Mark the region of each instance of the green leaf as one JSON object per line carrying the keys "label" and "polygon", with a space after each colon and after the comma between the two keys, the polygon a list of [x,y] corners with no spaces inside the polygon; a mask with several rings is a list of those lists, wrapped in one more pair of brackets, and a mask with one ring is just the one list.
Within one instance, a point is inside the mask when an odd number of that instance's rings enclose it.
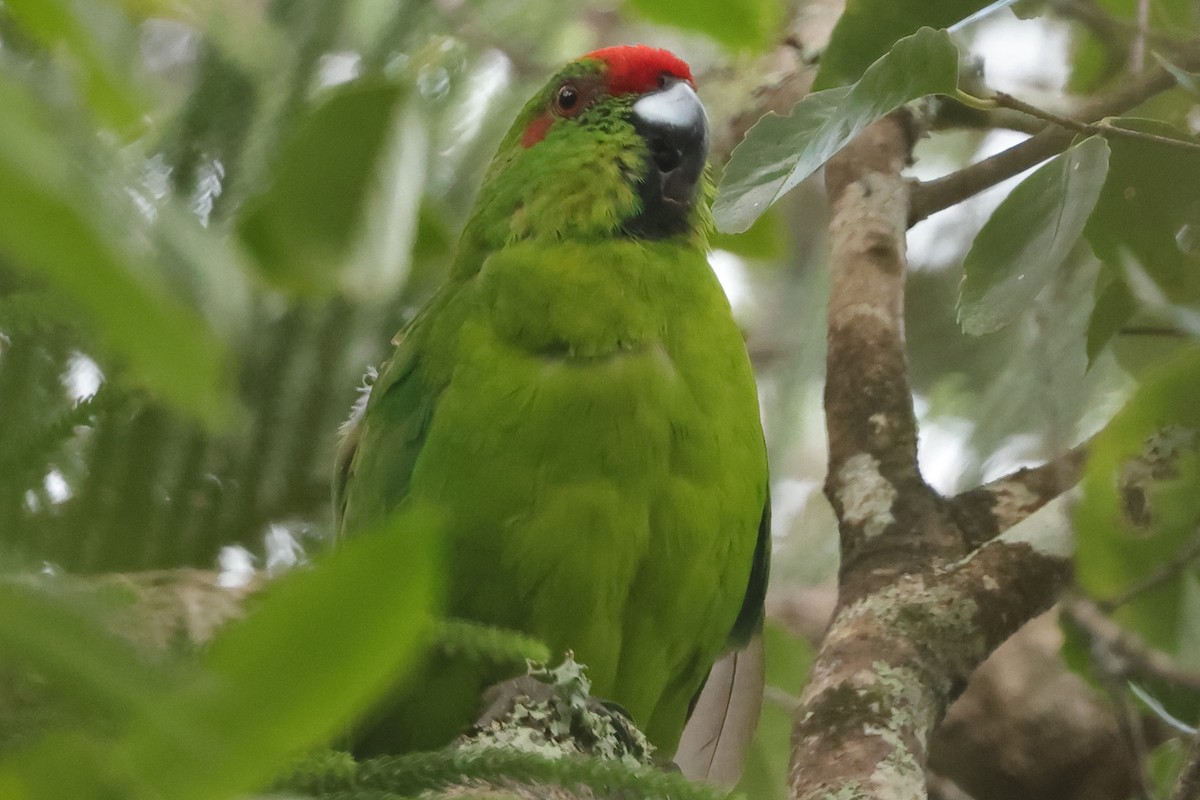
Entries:
{"label": "green leaf", "polygon": [[654,22],[703,33],[732,50],[763,50],[771,41],[781,22],[784,5],[776,0],[627,0],[627,5],[639,14]]}
{"label": "green leaf", "polygon": [[844,85],[857,80],[874,61],[889,51],[897,40],[916,32],[922,27],[945,28],[989,5],[990,0],[849,0],[830,37],[829,43],[821,55],[819,69],[812,88],[817,91]]}
{"label": "green leaf", "polygon": [[1096,301],[1089,322],[1087,332],[1087,354],[1089,365],[1093,363],[1108,343],[1131,318],[1135,310],[1135,301],[1127,285],[1123,279],[1110,273],[1105,280],[1103,273],[1097,284]]}
{"label": "green leaf", "polygon": [[359,231],[365,201],[373,187],[372,179],[388,142],[397,107],[403,93],[398,82],[358,81],[338,88],[299,125],[280,153],[267,191],[248,201],[238,222],[238,232],[250,251],[257,256],[267,277],[276,285],[298,292],[328,290],[335,286],[338,272]]}
{"label": "green leaf", "polygon": [[22,88],[0,78],[0,202],[0,252],[13,266],[44,279],[72,301],[101,335],[104,344],[127,361],[137,377],[172,404],[216,426],[229,417],[232,407],[224,349],[199,317],[154,283],[155,270],[127,238],[118,238],[131,224],[134,212],[125,197],[113,197],[90,184],[86,175],[72,171],[73,153],[56,139],[53,126],[36,102]]}
{"label": "green leaf", "polygon": [[97,609],[116,604],[104,603],[103,591],[73,598],[62,590],[55,578],[49,577],[37,582],[0,581],[0,663],[21,670],[30,670],[51,685],[57,699],[94,714],[105,714],[109,720],[124,721],[134,714],[152,712],[155,691],[164,689],[169,672],[165,664],[149,665],[133,646],[103,628]]}
{"label": "green leaf", "polygon": [[779,213],[769,212],[759,217],[747,231],[735,234],[723,233],[714,233],[709,239],[710,249],[727,251],[747,259],[764,260],[779,259],[785,257],[787,246],[787,234]]}
{"label": "green leaf", "polygon": [[127,132],[139,124],[143,113],[142,105],[133,89],[127,84],[80,17],[67,0],[6,0],[5,7],[25,30],[53,52],[62,44],[74,62],[70,65],[92,110],[106,125],[119,132]]}
{"label": "green leaf", "polygon": [[1091,137],[1045,163],[1017,186],[998,207],[980,231],[963,263],[964,276],[958,299],[958,319],[965,333],[981,335],[1001,330],[1025,311],[1075,246],[1100,194],[1108,168],[1109,148],[1101,137]]}
{"label": "green leaf", "polygon": [[294,572],[272,587],[253,613],[221,634],[203,660],[204,674],[155,700],[152,713],[140,714],[114,743],[79,735],[53,737],[0,763],[0,793],[13,800],[50,800],[65,796],[88,800],[118,796],[169,797],[173,800],[219,800],[261,788],[292,758],[332,736],[410,668],[431,625],[431,605],[437,593],[435,556],[440,517],[427,509],[408,509],[377,530],[357,538],[315,569]]}
{"label": "green leaf", "polygon": [[[1200,479],[1200,403],[1200,347],[1190,347],[1166,363],[1148,371],[1142,386],[1095,440],[1082,483],[1083,499],[1076,511],[1078,581],[1090,594],[1103,599],[1118,596],[1194,546],[1200,524],[1200,496],[1195,492]],[[1195,633],[1195,620],[1200,617],[1200,593],[1194,590],[1195,577],[1186,570],[1139,595],[1116,611],[1116,618],[1158,648],[1181,659],[1190,668],[1200,667],[1200,646]]]}
{"label": "green leaf", "polygon": [[1177,739],[1169,739],[1156,747],[1147,755],[1145,768],[1146,774],[1150,781],[1155,800],[1167,800],[1172,797],[1178,775],[1188,761],[1186,744]]}
{"label": "green leaf", "polygon": [[[1122,136],[1110,136],[1109,141],[1111,152],[1108,177],[1084,232],[1097,256],[1104,262],[1108,274],[1123,285],[1130,262],[1145,272],[1169,302],[1182,305],[1200,304],[1200,256],[1190,248],[1185,237],[1200,215],[1200,196],[1195,187],[1200,185],[1200,153],[1167,144]],[[1109,122],[1114,126],[1195,143],[1200,140],[1161,122],[1143,119],[1120,119]],[[1106,318],[1094,321],[1089,332],[1089,354],[1097,354],[1119,327]],[[1114,308],[1131,315],[1137,308],[1127,287],[1123,288],[1130,304],[1126,305],[1118,287],[1110,286],[1104,291],[1112,294],[1113,304],[1098,302],[1096,313],[1108,314]]]}
{"label": "green leaf", "polygon": [[808,95],[787,118],[769,114],[759,121],[734,151],[724,173],[713,211],[721,231],[732,233],[744,232],[770,206],[820,167],[868,125],[903,104],[927,95],[952,93],[956,89],[958,52],[947,33],[926,28],[898,42],[888,54],[874,63],[854,86],[827,90]]}

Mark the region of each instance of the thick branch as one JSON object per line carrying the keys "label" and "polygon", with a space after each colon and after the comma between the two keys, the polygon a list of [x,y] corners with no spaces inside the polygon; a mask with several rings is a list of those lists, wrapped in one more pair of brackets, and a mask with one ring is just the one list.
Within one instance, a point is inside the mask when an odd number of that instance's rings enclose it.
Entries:
{"label": "thick branch", "polygon": [[907,163],[914,138],[911,116],[900,111],[874,124],[828,163],[825,176],[832,209],[830,225],[833,272],[829,305],[825,402],[829,447],[829,468],[825,491],[839,517],[842,540],[842,602],[868,590],[873,580],[887,578],[873,566],[881,555],[880,542],[894,548],[896,537],[922,530],[920,539],[933,543],[925,526],[897,527],[899,517],[934,519],[938,500],[919,475],[916,458],[917,433],[907,372],[903,320],[907,194],[901,171]]}
{"label": "thick branch", "polygon": [[[823,797],[924,799],[928,736],[975,667],[1019,626],[1052,604],[1069,576],[1070,536],[1064,496],[1048,502],[1063,484],[1048,466],[1009,477],[1009,494],[1019,485],[1038,496],[1005,519],[1011,529],[1001,537],[993,503],[989,504],[987,528],[927,487],[916,464],[917,433],[907,375],[903,329],[906,197],[900,171],[907,162],[913,140],[910,119],[901,112],[876,123],[827,165],[826,180],[831,198],[832,270],[825,405],[830,457],[826,491],[839,518],[843,549],[838,611],[824,641],[794,720],[790,797],[801,800]],[[1078,475],[1074,455],[1063,460]]]}
{"label": "thick branch", "polygon": [[794,725],[790,797],[798,800],[832,797],[923,799],[928,736],[975,667],[1022,624],[1051,605],[1069,578],[1069,529],[1062,501],[1057,501],[960,562],[908,576],[840,610],[823,643]]}
{"label": "thick branch", "polygon": [[[919,184],[913,190],[908,221],[910,226],[937,212],[955,205],[1004,180],[1032,167],[1066,149],[1076,134],[1052,123],[1029,139],[1007,150],[938,179]],[[1092,123],[1107,117],[1122,114],[1175,85],[1175,78],[1165,68],[1157,67],[1138,75],[1111,92],[1082,105],[1072,117],[1081,123]],[[1178,53],[1174,60],[1175,65],[1186,71],[1200,70],[1200,44],[1194,41]]]}
{"label": "thick branch", "polygon": [[1025,468],[958,495],[952,502],[969,546],[978,546],[1012,527],[1076,484],[1080,478],[1087,456],[1087,445],[1080,445],[1037,467]]}

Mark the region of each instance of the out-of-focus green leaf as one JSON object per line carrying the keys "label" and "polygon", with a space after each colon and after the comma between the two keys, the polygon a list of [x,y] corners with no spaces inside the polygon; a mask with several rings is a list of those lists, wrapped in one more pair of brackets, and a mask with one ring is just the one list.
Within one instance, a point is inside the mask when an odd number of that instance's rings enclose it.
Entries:
{"label": "out-of-focus green leaf", "polygon": [[[1129,261],[1142,270],[1172,304],[1192,305],[1200,301],[1200,255],[1190,249],[1184,235],[1200,214],[1200,152],[1142,139],[1116,136],[1108,137],[1111,151],[1108,177],[1084,233],[1114,280],[1124,283]],[[1137,308],[1128,289],[1110,285],[1105,289],[1109,302],[1102,293],[1096,312],[1105,316],[1093,322],[1089,330],[1089,357],[1094,357],[1128,318],[1118,320],[1121,313],[1132,313]],[[1200,140],[1168,125],[1153,120],[1120,119],[1111,123],[1121,127],[1195,143]]]}
{"label": "out-of-focus green leaf", "polygon": [[5,7],[22,26],[45,46],[52,50],[62,45],[74,60],[73,69],[92,110],[106,125],[119,132],[128,132],[138,124],[144,111],[136,94],[121,76],[67,0],[6,0]]}
{"label": "out-of-focus green leaf", "polygon": [[1102,275],[1098,282],[1096,300],[1088,326],[1087,335],[1087,355],[1089,364],[1092,364],[1108,343],[1133,315],[1135,308],[1134,298],[1124,280],[1110,274],[1107,279]]}
{"label": "out-of-focus green leaf", "polygon": [[49,577],[37,583],[0,582],[0,664],[19,670],[30,670],[51,685],[57,698],[75,707],[104,715],[111,721],[124,722],[134,715],[150,713],[158,690],[165,689],[170,672],[164,664],[150,665],[128,643],[102,628],[95,597],[89,597],[86,610],[76,599],[56,591],[55,578]]}
{"label": "out-of-focus green leaf", "polygon": [[[1200,526],[1200,497],[1195,490],[1200,481],[1200,367],[1200,348],[1191,347],[1160,367],[1149,371],[1141,387],[1094,442],[1083,481],[1084,496],[1076,511],[1078,581],[1091,594],[1100,598],[1114,598],[1194,545]],[[1200,615],[1200,595],[1188,585],[1196,578],[1185,569],[1176,577],[1138,595],[1116,612],[1116,618],[1155,646],[1179,658],[1192,668],[1200,666],[1200,644],[1196,639],[1194,620]]]}
{"label": "out-of-focus green leaf", "polygon": [[747,259],[768,260],[782,258],[786,252],[787,236],[779,214],[770,211],[758,218],[748,230],[739,234],[716,233],[709,238],[709,247],[714,250],[725,250]]}
{"label": "out-of-focus green leaf", "polygon": [[998,207],[980,231],[964,261],[958,304],[958,319],[965,333],[976,335],[990,334],[1008,325],[1027,308],[1074,247],[1101,192],[1107,171],[1109,148],[1102,138],[1092,136],[1046,163],[1018,185]]}
{"label": "out-of-focus green leaf", "polygon": [[957,85],[958,51],[946,32],[925,28],[898,42],[889,53],[874,63],[853,86],[827,90],[808,95],[787,118],[769,114],[754,126],[733,153],[724,173],[713,211],[720,230],[731,233],[744,232],[771,205],[815,171],[863,129],[902,104],[926,95],[952,93]]}
{"label": "out-of-focus green leaf", "polygon": [[703,33],[733,50],[762,50],[768,45],[781,20],[784,5],[776,0],[627,0],[627,5],[646,18],[658,23]]}
{"label": "out-of-focus green leaf", "polygon": [[821,55],[819,71],[814,79],[813,90],[817,91],[844,85],[857,80],[874,61],[889,51],[896,41],[915,32],[922,27],[944,28],[969,16],[989,4],[992,0],[891,0],[849,0],[830,37],[828,45]]}
{"label": "out-of-focus green leaf", "polygon": [[266,192],[248,201],[238,223],[239,234],[250,250],[258,257],[269,280],[280,286],[299,293],[332,288],[349,247],[358,234],[365,202],[403,91],[398,83],[363,81],[339,87],[300,124],[278,158],[270,186]]}
{"label": "out-of-focus green leaf", "polygon": [[0,250],[12,265],[48,280],[77,304],[99,331],[108,347],[124,358],[147,385],[176,406],[214,425],[226,420],[231,410],[223,349],[199,318],[145,278],[154,272],[142,263],[142,256],[117,238],[128,221],[91,190],[85,176],[71,172],[71,152],[56,142],[52,126],[29,94],[0,77],[0,201]]}
{"label": "out-of-focus green leaf", "polygon": [[[1075,33],[1075,40],[1071,48],[1072,72],[1067,89],[1075,93],[1087,94],[1138,69],[1130,66],[1130,44],[1139,25],[1138,18],[1141,0],[1096,0],[1095,7],[1097,12],[1110,18],[1118,26],[1124,27],[1129,33],[1115,36],[1103,31],[1108,29],[1092,30],[1091,26],[1080,25]],[[1181,43],[1194,36],[1200,20],[1194,3],[1189,0],[1158,0],[1148,4],[1149,16],[1149,30],[1156,34],[1172,38]]]}
{"label": "out-of-focus green leaf", "polygon": [[81,735],[53,737],[0,763],[0,787],[6,800],[55,800],[64,796],[87,800],[124,796],[169,797],[175,800],[217,800],[261,788],[288,760],[337,732],[374,697],[403,676],[428,632],[437,585],[435,559],[439,516],[430,511],[410,509],[375,531],[356,539],[316,569],[295,572],[273,587],[250,616],[218,637],[203,661],[204,673],[173,692],[154,695],[153,711],[137,715],[115,743]]}
{"label": "out-of-focus green leaf", "polygon": [[1172,797],[1176,781],[1180,771],[1187,762],[1187,746],[1177,739],[1171,739],[1164,742],[1150,752],[1146,760],[1146,774],[1150,781],[1154,800],[1168,800]]}
{"label": "out-of-focus green leaf", "polygon": [[807,679],[815,655],[808,641],[791,633],[775,622],[768,620],[763,631],[766,660],[765,682],[767,689],[755,737],[748,751],[742,778],[736,789],[750,800],[783,800],[786,796],[787,774],[790,755],[791,709],[784,706],[788,698],[798,698]]}

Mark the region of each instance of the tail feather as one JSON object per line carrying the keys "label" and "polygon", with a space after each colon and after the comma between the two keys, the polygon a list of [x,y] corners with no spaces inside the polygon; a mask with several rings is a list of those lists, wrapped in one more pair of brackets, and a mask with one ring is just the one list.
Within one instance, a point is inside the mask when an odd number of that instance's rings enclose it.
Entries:
{"label": "tail feather", "polygon": [[681,737],[674,761],[687,778],[731,789],[740,778],[746,754],[756,729],[763,696],[765,662],[762,635],[758,632],[744,648],[727,654],[713,666]]}

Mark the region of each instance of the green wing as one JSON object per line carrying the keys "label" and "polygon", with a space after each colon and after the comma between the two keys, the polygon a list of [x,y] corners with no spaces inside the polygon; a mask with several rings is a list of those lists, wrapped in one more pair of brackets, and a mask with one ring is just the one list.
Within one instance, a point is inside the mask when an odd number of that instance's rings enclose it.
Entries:
{"label": "green wing", "polygon": [[737,649],[745,646],[760,628],[763,620],[765,597],[768,585],[771,547],[770,538],[771,503],[768,491],[758,531],[752,566],[744,599],[730,634],[729,645],[731,649]]}
{"label": "green wing", "polygon": [[[369,394],[357,406],[343,429],[334,476],[335,531],[340,539],[381,520],[397,508],[407,493],[414,465],[422,448],[438,398],[446,382],[438,380],[422,348],[429,313],[421,313],[396,339],[396,350],[369,387]],[[354,480],[359,471],[371,476],[370,480]]]}

